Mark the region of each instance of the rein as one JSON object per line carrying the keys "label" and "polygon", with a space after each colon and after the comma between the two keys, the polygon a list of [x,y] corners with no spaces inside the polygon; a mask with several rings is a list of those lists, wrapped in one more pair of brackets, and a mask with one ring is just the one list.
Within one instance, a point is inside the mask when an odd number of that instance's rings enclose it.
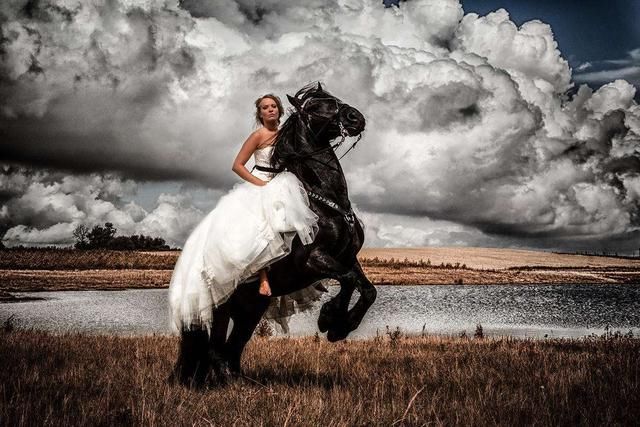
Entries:
{"label": "rein", "polygon": [[[338,168],[316,158],[317,156],[330,150],[334,151],[344,143],[348,134],[341,121],[337,120],[341,138],[338,142],[305,154],[295,154],[289,158],[299,161],[311,160],[319,163],[330,169],[340,172]],[[356,218],[351,206],[346,210],[333,201],[328,199],[321,195],[306,189],[307,196],[321,203],[339,213],[343,218],[347,224],[353,234]],[[304,108],[311,98],[307,98],[299,109],[299,117],[313,139],[317,141],[317,135],[321,134],[328,124],[338,116],[341,110],[344,105],[339,105],[337,100],[334,99],[336,103],[336,110],[332,117],[326,121],[320,130],[316,134],[311,128],[309,122],[309,118],[313,113],[306,112]],[[270,168],[259,166],[253,166],[257,169],[266,172],[277,173],[282,172],[285,168]],[[338,162],[350,151],[355,148],[362,137],[362,133],[360,133],[354,143],[340,157],[336,159]]]}
{"label": "rein", "polygon": [[[310,190],[305,190],[309,197],[320,202],[338,212],[343,218],[347,224],[351,232],[353,232],[355,224],[356,217],[350,205],[348,211],[339,206],[338,204]],[[306,159],[315,161],[327,167],[339,172],[338,168],[328,164],[314,157],[329,150],[334,151],[344,143],[348,134],[341,121],[337,120],[340,132],[341,140],[328,146],[303,155],[297,156],[297,159],[302,160]],[[314,140],[317,140],[317,134],[321,134],[327,125],[339,114],[342,107],[338,105],[336,100],[337,107],[336,111],[330,120],[327,120],[323,126],[316,135],[309,125],[309,120],[303,120],[302,113],[306,114],[307,118],[311,114],[304,111],[304,107],[309,99],[307,99],[302,105],[300,109],[300,118],[303,122]],[[351,150],[355,147],[362,137],[362,133],[360,133],[356,140],[346,152],[337,159],[338,162]]]}
{"label": "rein", "polygon": [[350,206],[349,211],[343,209],[336,203],[320,195],[309,190],[306,190],[308,196],[316,200],[321,202],[327,206],[333,209],[343,216],[351,231],[355,224],[356,217],[352,209]]}

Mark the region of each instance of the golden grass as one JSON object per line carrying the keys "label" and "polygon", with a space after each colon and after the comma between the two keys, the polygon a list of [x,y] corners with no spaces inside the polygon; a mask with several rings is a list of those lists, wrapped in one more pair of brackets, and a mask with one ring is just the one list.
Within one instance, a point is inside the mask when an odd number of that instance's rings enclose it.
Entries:
{"label": "golden grass", "polygon": [[[425,247],[421,248],[363,248],[357,256],[363,262],[376,258],[397,263],[424,261],[429,260],[432,266],[443,264],[465,264],[468,268],[489,270],[521,267],[601,268],[605,267],[640,268],[640,259],[627,259],[611,257],[560,254],[540,251],[511,249],[455,247]],[[172,269],[181,251],[123,251],[101,250],[82,251],[76,250],[23,249],[0,251],[0,269],[38,269],[55,270],[70,269]]]}
{"label": "golden grass", "polygon": [[421,248],[363,248],[359,254],[359,258],[371,258],[403,260],[416,261],[429,259],[433,265],[460,262],[473,269],[504,269],[512,267],[572,267],[576,268],[593,267],[630,267],[640,269],[640,259],[634,260],[610,257],[562,254],[540,251],[512,249],[468,247],[423,247]]}
{"label": "golden grass", "polygon": [[484,285],[507,284],[588,284],[615,283],[636,284],[640,283],[640,270],[628,271],[590,269],[562,270],[535,269],[511,270],[488,270],[441,268],[420,268],[408,267],[404,268],[390,267],[367,267],[365,262],[364,271],[370,281],[375,285],[436,285],[449,284]]}
{"label": "golden grass", "polygon": [[140,337],[89,336],[80,334],[54,335],[41,332],[0,332],[0,424],[17,426],[30,425],[304,425],[350,426],[355,425],[516,425],[529,424],[552,425],[622,425],[636,423],[640,414],[640,340],[623,338],[537,341],[509,339],[474,340],[458,338],[389,336],[379,339],[331,344],[322,339],[252,339],[242,364],[248,379],[200,392],[165,383],[177,353],[177,337],[154,336]]}
{"label": "golden grass", "polygon": [[72,290],[118,290],[130,288],[162,288],[168,286],[171,276],[172,270],[123,270],[97,269],[90,270],[0,270],[0,290],[11,292],[65,291]]}
{"label": "golden grass", "polygon": [[117,269],[149,269],[160,270],[167,269],[172,270],[179,255],[180,251],[130,251],[96,250],[51,249],[37,248],[29,249],[12,249],[0,251],[0,269],[57,270]]}

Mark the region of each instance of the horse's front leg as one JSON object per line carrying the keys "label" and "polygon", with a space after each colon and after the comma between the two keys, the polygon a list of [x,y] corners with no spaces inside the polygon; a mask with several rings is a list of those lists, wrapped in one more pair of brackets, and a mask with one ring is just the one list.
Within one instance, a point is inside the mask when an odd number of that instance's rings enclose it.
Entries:
{"label": "horse's front leg", "polygon": [[331,256],[323,252],[320,248],[315,248],[311,253],[306,263],[305,268],[308,272],[325,277],[340,281],[341,288],[338,294],[322,306],[318,319],[318,327],[321,332],[326,332],[333,327],[334,324],[346,321],[348,306],[355,288],[355,284],[353,280],[345,280],[344,275],[348,270],[341,264]]}
{"label": "horse's front leg", "polygon": [[348,307],[355,288],[352,280],[341,280],[339,277],[334,278],[340,282],[340,290],[337,295],[323,305],[320,311],[318,322],[318,327],[321,332],[326,332],[345,322],[347,318]]}
{"label": "horse's front leg", "polygon": [[360,296],[352,308],[347,312],[346,321],[334,324],[332,328],[328,331],[327,337],[329,341],[334,342],[346,338],[348,334],[359,326],[363,318],[370,307],[374,302],[377,296],[377,291],[370,281],[366,277],[359,263],[357,260],[350,272],[344,276],[344,282],[348,281],[352,283],[352,287],[358,289]]}

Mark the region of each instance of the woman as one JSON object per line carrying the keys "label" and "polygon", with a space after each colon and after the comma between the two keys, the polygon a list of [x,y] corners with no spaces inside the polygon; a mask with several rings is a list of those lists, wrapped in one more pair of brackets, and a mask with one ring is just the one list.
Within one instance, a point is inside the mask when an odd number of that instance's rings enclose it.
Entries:
{"label": "woman", "polygon": [[[316,236],[318,216],[309,208],[309,202],[303,185],[292,173],[285,171],[277,173],[269,167],[271,154],[283,108],[279,98],[271,93],[256,99],[256,120],[261,126],[246,139],[233,163],[232,170],[246,181],[238,184],[228,193],[221,198],[215,208],[201,221],[188,238],[174,269],[170,283],[169,298],[175,326],[181,329],[201,324],[210,328],[212,310],[226,301],[239,283],[255,277],[260,279],[259,292],[267,297],[271,293],[266,270],[269,265],[290,253],[293,239],[297,234],[303,244],[310,244]],[[273,301],[267,316],[279,320],[308,307],[309,303],[319,298],[319,292],[308,290],[289,298],[281,297],[279,301]],[[251,172],[244,166],[253,154],[257,170]],[[282,323],[283,329],[287,330],[286,323]]]}
{"label": "woman", "polygon": [[[283,114],[283,110],[280,99],[274,95],[270,94],[266,94],[255,101],[256,111],[256,122],[260,127],[247,138],[240,150],[233,163],[232,170],[242,178],[247,181],[255,184],[259,186],[264,186],[273,177],[273,173],[269,171],[268,165],[274,142],[277,132],[280,119]],[[259,271],[260,279],[260,283],[259,292],[261,295],[270,296],[271,292],[265,268]],[[244,166],[252,155],[256,156],[256,167],[257,171],[254,175]]]}

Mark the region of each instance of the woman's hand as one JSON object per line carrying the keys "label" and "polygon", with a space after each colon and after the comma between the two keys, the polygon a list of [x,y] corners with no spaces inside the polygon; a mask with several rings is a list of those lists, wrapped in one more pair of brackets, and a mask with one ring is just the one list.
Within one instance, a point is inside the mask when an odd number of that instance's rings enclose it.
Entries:
{"label": "woman's hand", "polygon": [[259,182],[255,184],[259,186],[264,186],[268,183],[266,181],[258,179]]}

